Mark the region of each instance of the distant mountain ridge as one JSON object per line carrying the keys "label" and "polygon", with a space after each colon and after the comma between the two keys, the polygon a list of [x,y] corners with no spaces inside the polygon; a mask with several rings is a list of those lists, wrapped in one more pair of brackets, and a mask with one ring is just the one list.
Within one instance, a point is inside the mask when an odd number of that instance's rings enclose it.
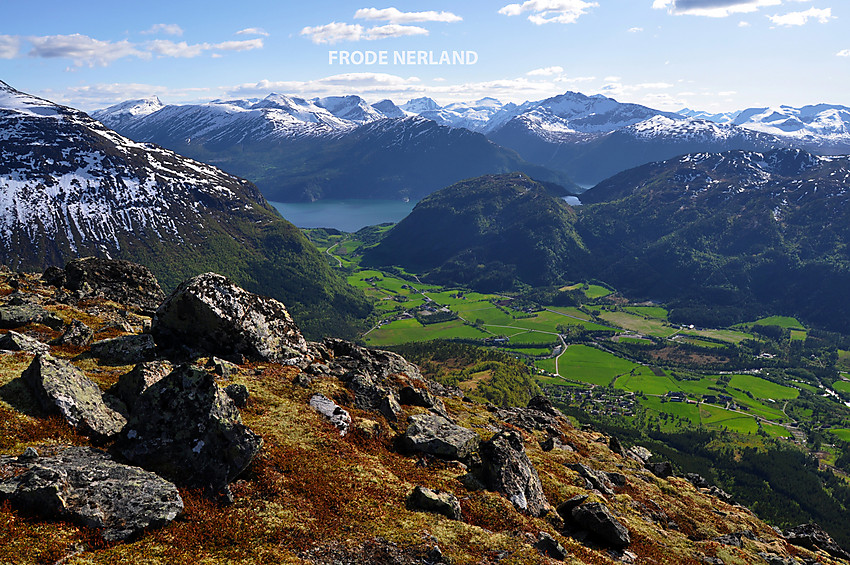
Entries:
{"label": "distant mountain ridge", "polygon": [[368,302],[332,271],[323,257],[304,235],[271,207],[253,184],[213,167],[152,145],[134,142],[108,129],[84,113],[22,93],[0,81],[0,263],[18,269],[40,269],[88,255],[134,260],[148,266],[166,286],[173,286],[185,278],[210,270],[220,271],[248,287],[290,302],[297,321],[312,335],[322,331],[352,335],[358,322],[370,312]]}
{"label": "distant mountain ridge", "polygon": [[[360,184],[385,185],[387,176],[356,177],[366,169],[347,167],[344,156],[319,149],[316,139],[337,147],[354,143],[378,165],[375,156],[387,150],[384,145],[368,146],[360,128],[386,120],[412,124],[405,119],[418,116],[445,127],[484,134],[495,145],[518,154],[517,170],[571,187],[573,181],[588,187],[625,169],[694,152],[719,152],[731,150],[767,151],[785,147],[801,147],[818,153],[833,154],[850,153],[850,109],[826,105],[781,110],[757,109],[721,114],[684,110],[680,113],[661,111],[637,104],[622,103],[605,96],[568,92],[539,101],[505,105],[493,98],[442,106],[432,99],[423,96],[399,105],[386,99],[371,105],[358,96],[334,96],[309,100],[274,93],[261,100],[236,100],[157,108],[148,100],[120,104],[94,113],[95,118],[136,140],[153,142],[250,178],[270,197],[289,201],[329,197],[330,193],[350,198],[395,198],[406,193],[423,195],[442,187],[432,183],[412,191],[404,185],[422,184],[421,175],[401,173],[394,181],[396,189],[364,190]],[[398,147],[415,170],[435,169],[434,155],[446,155],[446,144],[458,137],[448,134],[432,138],[429,150]],[[482,151],[470,147],[468,154],[455,146],[451,153],[471,167],[443,180],[448,184],[479,174],[509,172],[491,161],[472,162]],[[333,186],[338,175],[356,178],[356,188],[346,195]],[[277,156],[259,147],[270,142],[280,144],[283,152],[300,155],[298,159]],[[258,150],[273,170],[255,175]],[[274,177],[277,184],[271,187],[264,179]],[[339,143],[344,136],[352,136],[351,143]],[[330,166],[330,180],[322,172]],[[401,124],[380,127],[401,129]],[[379,167],[370,170],[369,175],[378,174]],[[512,160],[502,156],[498,162]]]}

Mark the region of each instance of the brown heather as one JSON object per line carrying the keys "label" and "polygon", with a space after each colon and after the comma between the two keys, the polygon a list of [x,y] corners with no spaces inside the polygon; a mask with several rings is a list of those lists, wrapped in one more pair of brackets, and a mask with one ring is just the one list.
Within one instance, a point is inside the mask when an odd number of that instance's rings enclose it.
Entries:
{"label": "brown heather", "polygon": [[[336,378],[316,378],[308,390],[291,384],[299,370],[273,363],[244,363],[232,380],[247,386],[251,395],[242,415],[245,424],[264,437],[264,449],[232,487],[236,502],[225,507],[196,491],[181,490],[186,512],[167,527],[145,533],[127,543],[106,545],[95,532],[63,522],[37,520],[0,503],[0,565],[63,564],[71,565],[148,564],[202,565],[215,563],[256,564],[304,563],[307,555],[335,555],[348,550],[379,565],[393,543],[400,554],[421,556],[438,544],[448,564],[554,564],[531,546],[541,531],[551,534],[568,552],[567,564],[619,564],[603,549],[588,546],[559,532],[555,518],[533,518],[518,512],[502,495],[482,490],[469,490],[461,478],[466,471],[457,463],[403,455],[395,450],[396,436],[406,428],[406,417],[424,409],[407,406],[396,424],[377,414],[350,408],[350,394]],[[630,548],[640,564],[698,565],[704,556],[717,557],[729,564],[760,564],[759,551],[835,564],[828,556],[788,546],[774,531],[743,507],[730,505],[704,494],[682,479],[658,479],[633,461],[608,450],[608,438],[599,433],[579,431],[565,424],[559,432],[577,450],[543,452],[538,445],[545,433],[522,431],[528,456],[537,469],[547,498],[553,506],[586,491],[583,479],[565,465],[579,462],[602,471],[623,473],[628,483],[604,500],[593,494],[590,499],[605,502],[629,529],[632,541]],[[26,447],[88,442],[57,417],[42,414],[19,377],[33,357],[29,353],[0,354],[0,454],[20,454]],[[405,509],[405,498],[416,485],[454,493],[460,500],[464,522]],[[497,428],[509,427],[484,407],[450,398],[444,402],[455,421],[489,439]],[[130,367],[108,365],[77,348],[53,348],[54,353],[69,360],[105,389]],[[355,423],[345,438],[307,405],[310,396],[319,391],[347,407]],[[65,320],[79,319],[97,331],[115,321],[115,310],[92,300],[79,309],[59,304],[46,306]],[[753,532],[759,541],[745,539],[741,549],[711,541],[719,535],[743,531]],[[48,328],[28,327],[23,330],[34,337],[51,335]],[[50,292],[31,280],[27,286],[49,298]],[[112,335],[116,331],[104,329],[97,337]],[[0,283],[0,295],[9,290]],[[376,422],[360,428],[357,423]]]}

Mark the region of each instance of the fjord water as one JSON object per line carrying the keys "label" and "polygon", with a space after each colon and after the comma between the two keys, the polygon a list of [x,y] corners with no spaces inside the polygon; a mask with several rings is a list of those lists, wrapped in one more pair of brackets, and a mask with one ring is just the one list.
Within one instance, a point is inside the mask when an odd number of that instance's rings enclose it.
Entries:
{"label": "fjord water", "polygon": [[286,219],[300,228],[333,228],[346,232],[354,232],[366,226],[384,223],[396,223],[409,214],[417,202],[412,201],[363,199],[352,199],[348,200],[320,200],[312,202],[300,202],[294,203],[270,202]]}

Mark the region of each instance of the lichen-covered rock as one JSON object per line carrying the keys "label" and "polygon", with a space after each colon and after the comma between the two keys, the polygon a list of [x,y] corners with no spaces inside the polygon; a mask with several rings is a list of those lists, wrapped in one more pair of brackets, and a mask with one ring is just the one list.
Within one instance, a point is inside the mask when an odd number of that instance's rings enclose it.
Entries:
{"label": "lichen-covered rock", "polygon": [[60,336],[50,341],[50,345],[70,345],[82,347],[89,343],[93,337],[94,331],[80,320],[73,319],[70,324],[63,332]]}
{"label": "lichen-covered rock", "polygon": [[225,387],[225,392],[233,401],[237,408],[244,408],[247,404],[250,394],[248,388],[243,384],[233,383]]}
{"label": "lichen-covered rock", "polygon": [[452,493],[434,491],[425,487],[417,486],[409,495],[406,502],[407,508],[411,510],[429,512],[440,514],[452,520],[461,520],[462,516],[460,504],[457,498]]}
{"label": "lichen-covered rock", "polygon": [[262,446],[262,438],[243,425],[239,411],[232,400],[215,382],[213,375],[197,367],[184,366],[177,369],[149,387],[137,398],[119,444],[120,451],[128,460],[178,483],[190,486],[206,487],[218,492],[226,491],[227,485],[247,467]]}
{"label": "lichen-covered rock", "polygon": [[481,443],[480,448],[482,481],[488,488],[504,495],[518,508],[534,516],[541,516],[547,513],[551,508],[545,497],[539,477],[536,470],[525,453],[522,437],[515,431],[501,431],[488,441]]}
{"label": "lichen-covered rock", "polygon": [[467,458],[478,448],[480,441],[478,434],[473,431],[455,424],[443,417],[432,413],[414,415],[410,417],[410,423],[402,439],[402,446],[408,451],[425,453],[446,459],[461,460]]}
{"label": "lichen-covered rock", "polygon": [[330,399],[321,394],[316,394],[310,399],[309,403],[312,408],[327,418],[339,431],[340,436],[344,436],[348,432],[352,422],[351,418],[348,412],[339,406]]}
{"label": "lichen-covered rock", "polygon": [[837,558],[844,559],[850,559],[850,554],[837,544],[818,524],[812,523],[797,526],[786,531],[784,534],[785,539],[791,544],[807,548],[813,551],[822,550]]}
{"label": "lichen-covered rock", "polygon": [[178,516],[183,510],[183,503],[175,486],[156,475],[138,468],[117,463],[105,452],[86,447],[64,447],[47,456],[39,456],[30,448],[22,457],[0,457],[0,499],[7,499],[24,511],[35,513],[50,519],[69,519],[87,527],[100,529],[105,541],[124,540],[143,529],[163,526]]}
{"label": "lichen-covered rock", "polygon": [[22,374],[22,378],[30,387],[43,408],[48,411],[58,411],[68,423],[83,433],[105,438],[118,434],[126,422],[121,405],[108,400],[98,386],[67,361],[57,359],[48,354],[39,354]]}
{"label": "lichen-covered rock", "polygon": [[608,495],[613,494],[613,486],[608,475],[604,472],[598,471],[580,463],[567,464],[567,467],[577,472],[580,476],[586,480],[590,488],[597,490],[603,494]]}
{"label": "lichen-covered rock", "polygon": [[225,277],[214,273],[207,273],[195,277],[180,284],[157,310],[152,326],[152,332],[158,344],[167,347],[183,345],[204,350],[217,355],[239,354],[270,361],[280,362],[305,355],[308,345],[284,305],[276,300],[251,293],[241,288]]}
{"label": "lichen-covered rock", "polygon": [[156,348],[153,338],[150,334],[135,334],[101,340],[92,344],[89,350],[91,354],[97,357],[122,364],[138,363],[151,356]]}
{"label": "lichen-covered rock", "polygon": [[594,502],[574,507],[571,513],[573,522],[581,528],[589,532],[595,540],[607,546],[619,549],[627,547],[631,542],[628,530],[610,511],[603,503]]}
{"label": "lichen-covered rock", "polygon": [[540,532],[538,536],[538,540],[534,547],[542,554],[559,561],[565,560],[568,555],[564,547],[548,533],[544,532]]}
{"label": "lichen-covered rock", "polygon": [[30,303],[24,303],[20,304],[8,304],[0,307],[0,328],[7,329],[13,329],[33,323],[42,324],[55,329],[61,328],[63,324],[62,320],[39,305]]}
{"label": "lichen-covered rock", "polygon": [[646,463],[645,467],[656,476],[660,478],[668,478],[674,475],[674,472],[671,461],[662,461],[664,462]]}
{"label": "lichen-covered rock", "polygon": [[169,361],[163,360],[138,363],[131,371],[120,376],[115,384],[108,390],[109,394],[121,400],[131,410],[139,396],[148,388],[172,372],[174,367]]}
{"label": "lichen-covered rock", "polygon": [[0,337],[0,350],[15,351],[26,351],[36,353],[45,353],[49,351],[49,345],[14,331],[10,331]]}
{"label": "lichen-covered rock", "polygon": [[[149,269],[141,265],[127,261],[89,257],[71,261],[65,265],[63,286],[83,297],[100,296],[126,306],[134,307],[147,312],[153,312],[164,298],[164,294],[156,278]],[[52,271],[50,276],[53,281],[61,280],[58,271]]]}

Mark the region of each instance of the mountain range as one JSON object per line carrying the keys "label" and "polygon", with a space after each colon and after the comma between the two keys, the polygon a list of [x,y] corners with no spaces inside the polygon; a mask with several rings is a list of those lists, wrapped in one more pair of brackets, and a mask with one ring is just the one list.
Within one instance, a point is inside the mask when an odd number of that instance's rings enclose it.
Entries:
{"label": "mountain range", "polygon": [[424,199],[373,248],[366,252],[363,260],[372,265],[397,265],[419,272],[434,283],[467,285],[486,291],[507,290],[525,285],[556,285],[571,280],[596,279],[611,283],[629,297],[664,301],[673,306],[670,318],[709,327],[727,326],[769,312],[788,312],[821,327],[850,332],[850,303],[845,296],[850,280],[850,257],[846,251],[850,238],[850,157],[821,157],[796,149],[779,149],[763,153],[748,151],[692,154],[623,171],[582,194],[583,206],[571,209],[532,180],[516,175],[488,176],[453,185]]}
{"label": "mountain range", "polygon": [[[493,98],[442,106],[426,96],[398,105],[387,99],[371,105],[358,96],[338,96],[310,99],[272,94],[263,99],[219,100],[204,104],[164,105],[156,98],[126,102],[92,113],[102,123],[137,141],[153,142],[251,179],[272,200],[298,201],[325,198],[420,198],[447,184],[478,175],[522,171],[536,178],[561,184],[569,192],[576,192],[573,181],[587,187],[628,168],[693,152],[719,152],[729,150],[767,151],[784,147],[797,147],[821,154],[850,153],[850,108],[825,104],[800,108],[756,108],[725,114],[711,114],[686,109],[674,114],[635,104],[621,103],[606,96],[568,92],[540,101],[506,105]],[[405,155],[405,166],[391,176],[382,178],[380,173],[397,161],[399,155]],[[380,132],[394,131],[391,145],[385,135],[371,136],[375,128],[360,129],[383,122]],[[413,117],[429,120],[440,127],[423,128]],[[442,162],[440,178],[430,177],[436,161]],[[366,156],[373,167],[354,166]],[[479,133],[487,138],[459,134],[450,130]],[[347,158],[352,146],[360,153],[357,159]]]}
{"label": "mountain range", "polygon": [[311,333],[323,330],[352,335],[358,320],[369,314],[367,299],[332,272],[323,257],[298,229],[281,217],[252,183],[156,146],[134,142],[108,129],[84,113],[24,94],[0,81],[0,263],[19,269],[41,269],[87,255],[135,260],[151,268],[168,288],[189,276],[211,270],[222,272],[249,287],[289,301],[296,319]]}

